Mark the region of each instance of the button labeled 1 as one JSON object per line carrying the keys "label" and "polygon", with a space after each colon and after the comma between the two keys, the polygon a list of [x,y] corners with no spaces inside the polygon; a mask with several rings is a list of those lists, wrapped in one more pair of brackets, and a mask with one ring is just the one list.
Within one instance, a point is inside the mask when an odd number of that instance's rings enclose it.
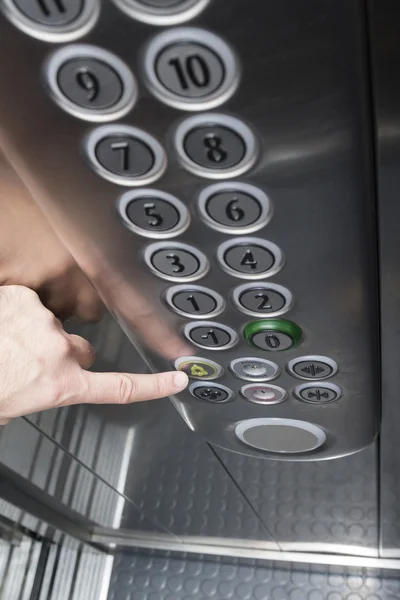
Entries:
{"label": "button labeled 1", "polygon": [[206,316],[213,317],[224,311],[225,303],[221,295],[211,289],[201,286],[195,285],[191,286],[181,285],[167,289],[164,295],[166,302],[174,311],[184,316],[195,317],[202,317]]}

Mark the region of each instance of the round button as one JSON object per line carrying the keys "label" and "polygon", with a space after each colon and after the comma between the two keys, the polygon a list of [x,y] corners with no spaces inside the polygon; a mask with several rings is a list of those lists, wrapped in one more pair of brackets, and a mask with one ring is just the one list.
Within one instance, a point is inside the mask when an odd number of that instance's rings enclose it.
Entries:
{"label": "round button", "polygon": [[184,316],[194,317],[215,316],[224,311],[225,303],[222,297],[211,289],[200,286],[175,286],[166,290],[165,299],[168,305],[176,312]]}
{"label": "round button", "polygon": [[277,404],[287,400],[287,392],[282,388],[271,384],[251,383],[241,388],[241,393],[248,401],[258,404]]}
{"label": "round button", "polygon": [[148,189],[131,190],[123,194],[118,201],[118,210],[123,222],[129,229],[146,237],[152,237],[165,238],[175,236],[185,230],[189,224],[190,220],[189,214],[185,205],[179,200],[173,196],[164,192],[147,188]]}
{"label": "round button", "polygon": [[252,279],[262,278],[274,274],[279,271],[283,264],[283,255],[279,248],[274,244],[259,238],[238,238],[235,240],[229,240],[220,245],[217,251],[217,258],[222,268],[229,273],[237,277],[248,279]]}
{"label": "round button", "polygon": [[236,436],[245,444],[256,449],[272,453],[293,454],[299,454],[312,451],[322,446],[326,440],[326,434],[322,429],[308,422],[291,419],[277,418],[257,418],[240,422],[235,429]]}
{"label": "round button", "polygon": [[166,167],[166,158],[164,150],[154,138],[145,132],[133,127],[122,125],[107,125],[94,130],[86,139],[86,152],[92,167],[98,174],[111,181],[120,185],[133,186],[145,185],[160,177]]}
{"label": "round button", "polygon": [[302,335],[301,329],[294,322],[283,320],[274,320],[262,320],[250,322],[245,326],[244,333],[244,337],[249,344],[260,349],[273,352],[286,350],[295,346],[300,342]]}
{"label": "round button", "polygon": [[203,401],[217,404],[224,403],[228,402],[233,399],[234,395],[232,390],[222,385],[214,383],[208,386],[203,383],[198,382],[191,385],[189,388],[190,393],[196,398]]}
{"label": "round button", "polygon": [[191,379],[212,380],[217,378],[222,375],[223,369],[219,364],[211,360],[193,356],[185,356],[187,357],[182,357],[176,360],[173,367],[177,370],[185,372]]}
{"label": "round button", "polygon": [[272,212],[269,200],[265,193],[251,184],[237,183],[224,183],[213,184],[205,189],[199,195],[198,205],[200,214],[205,222],[214,229],[229,233],[250,233],[261,228],[270,220]]}
{"label": "round button", "polygon": [[189,323],[184,328],[184,335],[196,346],[210,350],[223,350],[234,346],[238,340],[238,334],[231,328],[221,324],[208,321],[203,321],[198,323]]}
{"label": "round button", "polygon": [[206,257],[198,250],[188,245],[175,242],[171,245],[164,242],[159,242],[149,246],[145,251],[145,260],[150,269],[157,275],[168,280],[175,280],[189,281],[200,278],[208,271],[208,263]]}
{"label": "round button", "polygon": [[66,111],[79,118],[92,121],[105,121],[123,116],[131,109],[137,97],[137,86],[133,76],[128,67],[115,55],[100,48],[88,45],[72,45],[60,49],[53,53],[45,65],[45,74],[50,93],[55,101]]}
{"label": "round button", "polygon": [[44,25],[53,25],[61,26],[66,25],[76,20],[82,12],[83,6],[83,0],[13,0],[14,4],[23,15],[35,22]]}
{"label": "round button", "polygon": [[186,168],[197,175],[215,178],[224,178],[228,175],[235,176],[242,174],[254,164],[257,153],[257,144],[252,132],[244,123],[233,117],[212,113],[206,113],[188,118],[179,125],[175,134],[175,144],[180,160]]}
{"label": "round button", "polygon": [[128,15],[143,22],[155,25],[172,25],[181,23],[194,17],[201,12],[210,0],[114,0],[115,4]]}
{"label": "round button", "polygon": [[230,369],[238,378],[249,381],[267,381],[276,378],[280,372],[280,368],[274,363],[265,359],[254,357],[246,357],[244,358],[237,358],[230,363]]}
{"label": "round button", "polygon": [[99,15],[99,2],[95,0],[2,0],[1,8],[11,21],[20,29],[31,36],[51,42],[62,42],[72,40],[88,32],[95,23]]}
{"label": "round button", "polygon": [[297,358],[290,361],[287,366],[290,373],[298,378],[306,380],[321,380],[326,379],[334,375],[338,370],[337,363],[328,357],[314,355],[312,356],[306,356]]}
{"label": "round button", "polygon": [[327,404],[335,401],[339,399],[341,395],[341,390],[336,384],[325,383],[321,385],[318,385],[314,383],[306,383],[295,388],[294,393],[296,397],[304,402],[312,404]]}
{"label": "round button", "polygon": [[237,86],[239,70],[232,52],[227,44],[217,36],[207,31],[194,28],[179,28],[165,31],[154,38],[147,47],[145,58],[145,69],[149,87],[160,100],[176,107],[188,110],[195,110],[214,107],[227,99],[233,92]]}

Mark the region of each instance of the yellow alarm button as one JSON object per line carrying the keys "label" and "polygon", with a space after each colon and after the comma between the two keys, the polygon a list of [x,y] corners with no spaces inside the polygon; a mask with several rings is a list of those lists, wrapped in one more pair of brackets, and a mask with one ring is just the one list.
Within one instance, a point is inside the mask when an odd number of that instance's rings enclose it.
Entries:
{"label": "yellow alarm button", "polygon": [[176,360],[174,366],[176,370],[183,371],[191,378],[205,380],[210,380],[218,378],[223,373],[223,368],[217,363],[211,360],[205,360],[204,358],[189,356],[183,357]]}

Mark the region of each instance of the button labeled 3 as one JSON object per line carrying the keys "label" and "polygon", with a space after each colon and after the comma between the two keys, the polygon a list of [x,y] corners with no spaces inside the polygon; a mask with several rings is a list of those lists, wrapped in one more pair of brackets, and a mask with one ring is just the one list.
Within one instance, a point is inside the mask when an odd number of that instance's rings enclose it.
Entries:
{"label": "button labeled 3", "polygon": [[147,264],[152,271],[157,275],[165,279],[172,280],[176,280],[189,281],[197,279],[206,273],[208,269],[208,262],[205,256],[198,250],[188,245],[176,242],[172,243],[158,242],[149,246],[145,251],[144,257]]}
{"label": "button labeled 3", "polygon": [[211,380],[215,379],[222,375],[223,369],[219,364],[209,359],[205,359],[201,357],[189,356],[183,357],[176,360],[174,364],[175,369],[186,373],[189,377],[194,379]]}

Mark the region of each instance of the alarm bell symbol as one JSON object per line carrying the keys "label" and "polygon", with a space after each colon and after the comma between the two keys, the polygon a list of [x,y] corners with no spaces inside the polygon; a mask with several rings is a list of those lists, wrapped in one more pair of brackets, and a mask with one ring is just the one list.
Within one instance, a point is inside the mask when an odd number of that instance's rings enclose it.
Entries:
{"label": "alarm bell symbol", "polygon": [[191,375],[197,377],[204,377],[208,375],[208,371],[199,365],[192,365],[190,371],[191,371]]}

